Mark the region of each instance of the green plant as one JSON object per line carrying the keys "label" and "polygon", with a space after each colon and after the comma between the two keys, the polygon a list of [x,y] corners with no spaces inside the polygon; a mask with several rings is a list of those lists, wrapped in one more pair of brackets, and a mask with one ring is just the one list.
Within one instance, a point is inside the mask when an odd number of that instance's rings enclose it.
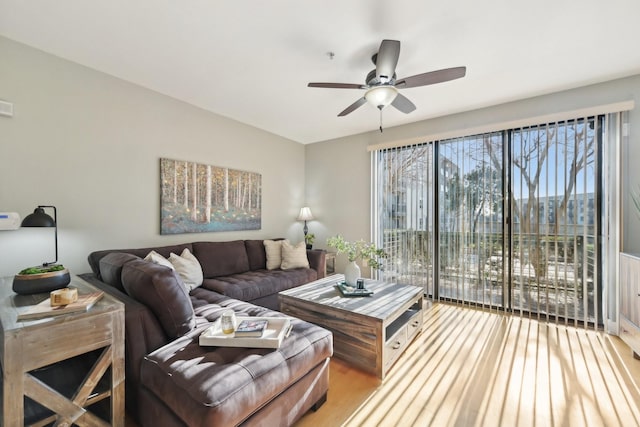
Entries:
{"label": "green plant", "polygon": [[340,234],[327,239],[327,245],[336,249],[337,254],[344,253],[346,254],[350,262],[357,261],[365,261],[369,267],[380,270],[383,269],[382,261],[387,255],[383,249],[378,248],[372,243],[361,240],[353,242],[348,242]]}
{"label": "green plant", "polygon": [[55,264],[57,265],[46,266],[40,267],[38,266],[34,267],[30,267],[22,270],[17,274],[24,275],[39,274],[57,271],[61,271],[65,269],[64,265]]}
{"label": "green plant", "polygon": [[313,233],[309,233],[305,235],[305,243],[308,245],[313,245],[313,244],[315,240],[315,236]]}

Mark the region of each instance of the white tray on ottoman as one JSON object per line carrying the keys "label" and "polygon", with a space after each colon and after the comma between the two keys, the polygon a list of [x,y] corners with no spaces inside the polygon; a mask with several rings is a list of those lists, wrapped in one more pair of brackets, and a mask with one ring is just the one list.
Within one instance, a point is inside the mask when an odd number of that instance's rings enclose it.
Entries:
{"label": "white tray on ottoman", "polygon": [[268,323],[261,337],[235,337],[234,334],[224,334],[221,329],[220,320],[216,320],[213,324],[202,333],[199,338],[199,345],[204,346],[235,347],[260,348],[279,348],[284,338],[288,335],[291,326],[290,319],[285,317],[237,317],[238,324],[243,320],[267,320]]}

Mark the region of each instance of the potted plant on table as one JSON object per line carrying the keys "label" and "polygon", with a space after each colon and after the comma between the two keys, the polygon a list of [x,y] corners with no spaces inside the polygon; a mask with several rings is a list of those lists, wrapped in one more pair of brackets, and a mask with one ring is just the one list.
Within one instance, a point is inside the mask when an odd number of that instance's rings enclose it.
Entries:
{"label": "potted plant on table", "polygon": [[356,286],[356,281],[360,276],[360,269],[358,262],[366,261],[367,266],[379,270],[383,269],[382,259],[387,256],[383,249],[377,248],[372,242],[366,242],[362,239],[354,242],[348,242],[341,235],[337,235],[327,240],[327,245],[336,249],[336,254],[345,253],[350,262],[345,269],[345,280],[349,286]]}
{"label": "potted plant on table", "polygon": [[306,246],[306,249],[312,249],[314,241],[315,241],[315,235],[312,233],[307,233],[304,238]]}
{"label": "potted plant on table", "polygon": [[71,280],[69,270],[62,265],[58,264],[43,264],[45,265],[26,268],[22,270],[14,276],[13,285],[12,287],[13,291],[19,294],[28,294],[48,292],[65,287],[69,284]]}

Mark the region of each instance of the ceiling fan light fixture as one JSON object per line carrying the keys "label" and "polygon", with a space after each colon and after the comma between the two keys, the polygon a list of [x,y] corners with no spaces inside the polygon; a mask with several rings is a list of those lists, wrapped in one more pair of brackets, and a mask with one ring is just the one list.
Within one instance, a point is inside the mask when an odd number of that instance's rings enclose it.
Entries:
{"label": "ceiling fan light fixture", "polygon": [[379,109],[381,109],[391,104],[395,99],[398,94],[397,89],[393,86],[389,85],[383,85],[370,88],[365,94],[365,98],[370,104]]}
{"label": "ceiling fan light fixture", "polygon": [[445,82],[464,77],[466,73],[466,67],[462,66],[437,70],[398,79],[396,77],[396,66],[398,62],[400,51],[400,41],[384,39],[381,43],[377,53],[373,54],[372,61],[377,67],[366,75],[365,84],[343,83],[332,83],[314,82],[308,83],[308,87],[339,89],[357,89],[366,90],[365,94],[338,114],[338,117],[346,116],[366,103],[369,103],[381,111],[390,104],[400,112],[408,114],[416,110],[416,106],[406,97],[397,90],[430,85]]}

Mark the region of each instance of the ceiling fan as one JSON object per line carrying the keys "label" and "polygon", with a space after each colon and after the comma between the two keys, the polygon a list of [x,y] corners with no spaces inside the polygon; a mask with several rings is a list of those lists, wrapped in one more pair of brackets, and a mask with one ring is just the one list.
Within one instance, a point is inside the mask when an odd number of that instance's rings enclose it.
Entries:
{"label": "ceiling fan", "polygon": [[400,40],[383,40],[377,53],[372,56],[372,60],[376,68],[368,73],[365,84],[333,83],[309,83],[308,87],[343,89],[359,89],[366,90],[365,95],[339,113],[339,117],[346,116],[367,102],[381,110],[390,104],[403,113],[407,114],[415,110],[416,106],[407,98],[398,92],[398,89],[402,89],[430,85],[465,77],[466,71],[465,66],[437,70],[399,79],[396,78],[395,69],[399,58],[400,48]]}

